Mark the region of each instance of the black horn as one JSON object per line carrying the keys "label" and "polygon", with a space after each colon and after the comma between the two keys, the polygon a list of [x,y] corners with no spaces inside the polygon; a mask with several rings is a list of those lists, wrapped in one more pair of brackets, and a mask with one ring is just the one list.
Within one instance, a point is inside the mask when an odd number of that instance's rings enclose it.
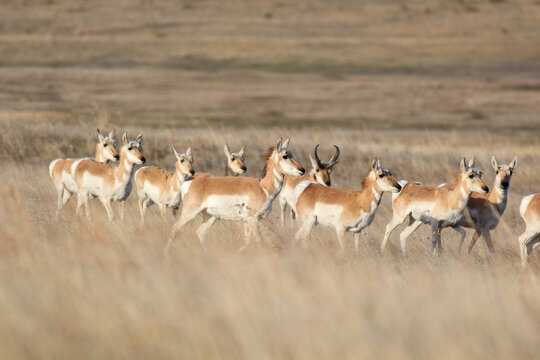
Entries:
{"label": "black horn", "polygon": [[334,146],[336,150],[334,154],[330,160],[330,165],[334,165],[336,164],[340,154],[340,150],[338,146],[334,145],[332,146]]}
{"label": "black horn", "polygon": [[319,144],[317,144],[314,149],[314,158],[316,162],[318,168],[322,168],[323,167],[317,153],[317,150],[319,146]]}

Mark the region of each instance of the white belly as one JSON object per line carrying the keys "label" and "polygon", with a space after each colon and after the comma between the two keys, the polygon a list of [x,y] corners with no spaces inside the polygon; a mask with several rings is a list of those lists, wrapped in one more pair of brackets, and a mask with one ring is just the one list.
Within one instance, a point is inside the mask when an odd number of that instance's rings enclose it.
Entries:
{"label": "white belly", "polygon": [[205,202],[205,207],[208,214],[222,219],[231,220],[237,220],[251,216],[255,216],[259,215],[256,209],[250,209],[248,206],[249,197],[246,195],[210,195]]}
{"label": "white belly", "polygon": [[316,203],[315,208],[315,213],[318,223],[325,226],[333,226],[339,223],[340,218],[344,208],[340,205],[319,203]]}
{"label": "white belly", "polygon": [[83,177],[83,181],[84,187],[88,192],[89,194],[100,197],[103,192],[104,186],[104,179],[101,177],[95,176],[88,173],[84,173]]}

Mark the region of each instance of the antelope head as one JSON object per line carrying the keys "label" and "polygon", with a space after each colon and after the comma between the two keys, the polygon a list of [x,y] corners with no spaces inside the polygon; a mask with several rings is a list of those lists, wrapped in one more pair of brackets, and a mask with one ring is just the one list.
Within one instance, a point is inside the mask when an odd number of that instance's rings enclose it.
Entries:
{"label": "antelope head", "polygon": [[320,184],[326,186],[331,186],[330,175],[334,166],[338,163],[337,159],[338,159],[340,152],[339,147],[333,145],[336,150],[330,161],[326,163],[321,161],[318,155],[317,150],[320,144],[317,144],[314,149],[313,156],[310,153],[310,158],[313,169],[310,175]]}

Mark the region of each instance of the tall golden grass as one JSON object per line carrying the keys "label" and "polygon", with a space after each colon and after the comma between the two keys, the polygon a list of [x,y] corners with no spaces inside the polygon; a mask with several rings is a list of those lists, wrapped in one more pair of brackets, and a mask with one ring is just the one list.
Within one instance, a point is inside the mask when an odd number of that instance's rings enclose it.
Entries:
{"label": "tall golden grass", "polygon": [[85,155],[92,153],[93,126],[75,124],[71,129],[42,125],[18,130],[13,125],[2,129],[3,170],[0,175],[0,289],[0,358],[438,358],[535,358],[540,344],[540,284],[538,280],[538,255],[533,256],[530,270],[521,271],[516,238],[523,228],[517,209],[520,197],[536,189],[538,144],[524,143],[483,133],[416,133],[334,130],[326,133],[318,130],[236,129],[225,132],[199,129],[145,129],[143,149],[150,162],[171,168],[174,158],[168,144],[193,146],[196,170],[220,174],[225,160],[221,148],[224,140],[235,146],[247,142],[248,175],[259,177],[265,148],[281,135],[292,136],[291,150],[305,166],[314,143],[322,142],[321,157],[332,152],[331,144],[339,144],[343,154],[333,174],[333,186],[358,188],[373,156],[379,156],[396,177],[436,184],[454,179],[460,156],[478,155],[477,166],[485,171],[488,184],[493,178],[488,159],[493,153],[504,163],[516,154],[520,160],[511,185],[508,209],[494,235],[498,257],[488,259],[483,242],[478,244],[471,255],[456,256],[457,235],[450,230],[443,230],[444,256],[430,257],[429,229],[422,229],[409,239],[410,252],[406,259],[401,257],[395,234],[385,255],[377,253],[385,226],[391,215],[389,199],[386,195],[373,223],[363,235],[360,251],[355,253],[349,237],[345,253],[339,255],[334,232],[318,227],[313,233],[308,250],[292,244],[294,227],[290,220],[284,229],[278,225],[276,209],[261,225],[262,246],[253,245],[244,253],[236,252],[243,240],[237,223],[219,223],[209,232],[208,252],[202,250],[194,233],[199,220],[177,239],[168,254],[163,252],[173,218],[163,223],[155,208],[150,208],[146,225],[141,223],[134,194],[127,201],[125,221],[108,222],[101,204],[92,201],[93,222],[75,216],[73,198],[59,217],[55,219],[55,192],[48,175],[48,161],[58,154],[71,155],[70,143]]}

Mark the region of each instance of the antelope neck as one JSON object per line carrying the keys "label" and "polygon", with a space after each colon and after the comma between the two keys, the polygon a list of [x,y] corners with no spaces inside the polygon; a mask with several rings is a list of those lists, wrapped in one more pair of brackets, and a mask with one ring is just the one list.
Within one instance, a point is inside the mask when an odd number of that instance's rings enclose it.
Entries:
{"label": "antelope neck", "polygon": [[260,185],[264,190],[266,194],[270,199],[274,199],[278,195],[281,190],[283,183],[284,179],[284,175],[275,168],[275,165],[272,159],[269,159],[271,162],[268,167],[265,177],[260,180]]}

